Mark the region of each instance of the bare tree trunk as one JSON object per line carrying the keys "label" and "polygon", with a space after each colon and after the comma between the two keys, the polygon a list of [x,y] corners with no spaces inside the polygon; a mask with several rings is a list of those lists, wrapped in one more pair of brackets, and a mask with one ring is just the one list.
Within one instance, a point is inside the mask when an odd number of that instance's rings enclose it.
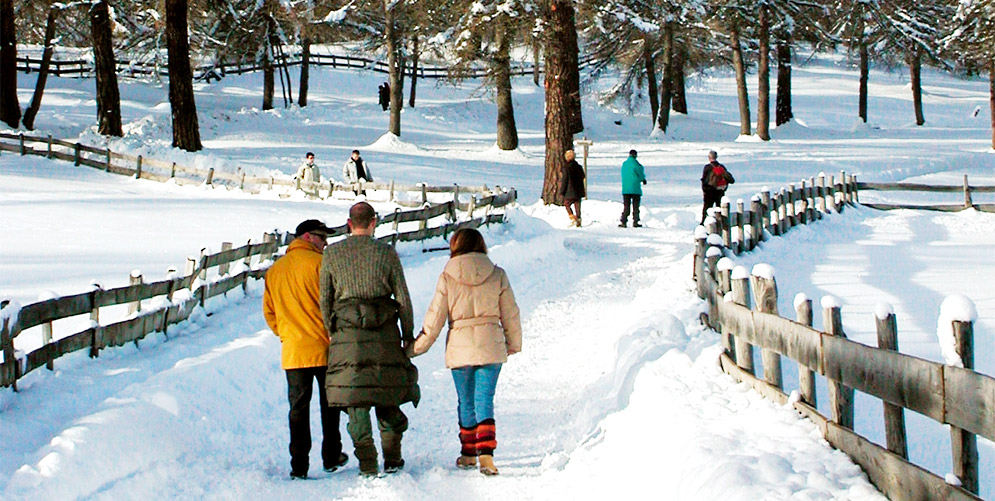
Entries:
{"label": "bare tree trunk", "polygon": [[989,98],[991,120],[992,134],[992,148],[995,149],[995,56],[991,56],[988,63],[989,68],[990,88],[989,87],[990,95],[990,100]]}
{"label": "bare tree trunk", "polygon": [[869,74],[868,49],[866,40],[861,39],[859,46],[859,64],[860,68],[859,85],[859,110],[858,108],[859,117],[863,123],[867,123],[868,117],[868,84]]}
{"label": "bare tree trunk", "polygon": [[790,34],[784,32],[782,37],[780,37],[777,43],[778,74],[777,81],[777,91],[775,109],[775,117],[776,125],[779,126],[788,122],[793,118],[791,91],[791,73],[792,69],[791,56],[791,43]]}
{"label": "bare tree trunk", "polygon": [[651,109],[651,119],[655,128],[659,108],[659,97],[657,94],[658,89],[656,79],[654,55],[655,48],[654,39],[648,35],[643,35],[643,56],[648,86],[648,92]]}
{"label": "bare tree trunk", "polygon": [[532,45],[533,67],[533,81],[536,86],[540,86],[540,66],[541,40],[538,36],[534,36]]}
{"label": "bare tree trunk", "polygon": [[498,48],[497,53],[493,61],[496,87],[497,121],[497,144],[500,150],[515,150],[518,146],[518,138],[512,99],[510,71],[510,54],[511,36],[505,21],[501,21],[495,30],[497,38],[496,43]]}
{"label": "bare tree trunk", "polygon": [[307,107],[307,96],[309,88],[309,65],[311,40],[307,31],[310,28],[306,27],[302,39],[301,67],[300,72],[299,92],[298,105],[301,107]]}
{"label": "bare tree trunk", "polygon": [[267,34],[264,51],[263,68],[264,85],[263,88],[263,99],[262,110],[268,110],[273,109],[273,98],[275,90],[275,78],[273,62],[272,48],[269,37]]}
{"label": "bare tree trunk", "polygon": [[385,19],[385,35],[387,47],[388,59],[390,94],[390,105],[389,132],[400,137],[401,131],[401,109],[403,105],[403,91],[400,71],[401,69],[398,54],[399,47],[395,27],[395,2],[391,0],[383,0]]}
{"label": "bare tree trunk", "polygon": [[409,94],[409,107],[415,107],[416,88],[417,82],[419,60],[420,56],[419,37],[418,35],[414,35],[413,43],[412,64],[410,80],[411,78],[411,86]]}
{"label": "bare tree trunk", "polygon": [[921,70],[922,48],[917,45],[910,58],[910,81],[912,89],[913,98],[913,102],[917,126],[922,126],[925,122],[923,111],[921,79]]}
{"label": "bare tree trunk", "polygon": [[17,96],[16,37],[15,16],[13,0],[0,0],[0,119],[12,128],[18,128],[21,117],[21,113]]}
{"label": "bare tree trunk", "polygon": [[670,22],[665,22],[663,28],[663,68],[660,87],[660,94],[659,111],[657,117],[657,128],[666,134],[669,124],[669,119],[671,106],[672,90],[673,66],[673,24]]}
{"label": "bare tree trunk", "polygon": [[741,135],[751,135],[751,125],[748,94],[746,85],[745,64],[743,59],[739,28],[738,24],[734,21],[731,27],[730,33],[731,39],[730,43],[733,53],[733,57],[741,122]]}
{"label": "bare tree trunk", "polygon": [[96,79],[96,92],[98,131],[102,135],[123,136],[122,121],[120,110],[120,97],[117,79],[115,58],[113,50],[112,29],[109,13],[108,0],[100,0],[90,6],[91,31],[93,42],[94,60]]}
{"label": "bare tree trunk", "polygon": [[683,42],[675,39],[674,44],[673,77],[672,80],[672,102],[671,107],[672,111],[680,114],[687,115],[688,113],[685,88],[685,65],[687,58],[687,49]]}
{"label": "bare tree trunk", "polygon": [[44,49],[41,63],[32,100],[26,110],[23,117],[23,125],[30,130],[34,130],[34,121],[39,110],[44,92],[50,67],[50,63],[54,52],[53,41],[55,34],[56,20],[62,8],[52,5],[49,9],[47,17],[45,34]]}
{"label": "bare tree trunk", "polygon": [[573,2],[554,0],[551,7],[563,11],[561,19],[565,23],[565,28],[562,34],[564,38],[564,53],[558,57],[564,58],[565,65],[562,69],[562,76],[565,80],[569,131],[574,134],[584,131],[582,115],[580,91],[579,58],[579,49]]}
{"label": "bare tree trunk", "polygon": [[770,140],[769,126],[770,122],[770,111],[769,107],[770,89],[770,16],[768,7],[765,2],[761,2],[759,8],[759,20],[758,41],[759,45],[758,78],[758,119],[757,134],[760,139],[766,141]]}
{"label": "bare tree trunk", "polygon": [[168,56],[169,94],[172,116],[173,140],[172,145],[187,151],[198,151],[203,148],[200,140],[198,120],[192,83],[193,79],[189,55],[187,11],[188,7],[187,0],[165,0],[166,20],[166,32]]}
{"label": "bare tree trunk", "polygon": [[[544,55],[546,72],[545,77],[545,167],[542,197],[545,204],[563,205],[563,199],[559,192],[560,183],[565,173],[566,162],[564,156],[564,152],[573,148],[573,132],[571,128],[571,108],[573,99],[570,95],[570,59],[568,53],[572,48],[576,53],[576,31],[573,18],[572,0],[552,0],[546,14],[547,28],[545,35]],[[572,46],[570,39],[572,35],[574,42]]]}

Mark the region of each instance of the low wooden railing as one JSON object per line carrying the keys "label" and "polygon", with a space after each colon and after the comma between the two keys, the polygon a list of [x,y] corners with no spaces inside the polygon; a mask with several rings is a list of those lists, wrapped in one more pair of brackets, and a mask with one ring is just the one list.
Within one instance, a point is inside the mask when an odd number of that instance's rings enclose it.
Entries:
{"label": "low wooden railing", "polygon": [[[237,287],[247,288],[249,278],[258,279],[264,276],[269,267],[269,260],[280,246],[288,244],[295,236],[289,232],[264,234],[262,243],[249,243],[233,250],[230,243],[223,243],[221,252],[206,255],[202,248],[200,258],[187,260],[183,276],[152,283],[143,283],[141,276],[131,276],[132,285],[105,290],[97,287],[90,292],[41,301],[21,307],[6,301],[0,303],[0,349],[3,353],[0,369],[0,387],[12,386],[15,390],[18,379],[42,366],[53,369],[53,362],[63,355],[87,349],[92,357],[97,357],[101,349],[139,341],[152,332],[167,333],[168,326],[186,320],[197,305],[203,305],[207,299],[223,294]],[[377,225],[391,225],[391,232],[376,239],[393,244],[406,241],[423,241],[438,237],[445,237],[461,228],[472,228],[505,222],[505,214],[491,211],[516,203],[517,191],[511,189],[499,194],[491,195],[462,204],[456,199],[410,211],[397,210],[381,217]],[[53,340],[52,323],[56,320],[89,314],[91,322],[88,328]],[[43,346],[23,356],[15,349],[14,340],[21,332],[38,326],[42,327]],[[129,318],[104,325],[100,324],[100,309],[104,307],[129,304]],[[169,305],[142,311],[141,301],[162,297]],[[332,228],[329,239],[348,234],[347,224]],[[419,229],[400,233],[399,224],[419,222]],[[431,222],[443,216],[447,219],[442,225],[430,226]],[[208,281],[208,270],[216,270],[216,276]],[[253,266],[252,259],[257,256],[257,263]]]}
{"label": "low wooden railing", "polygon": [[[823,330],[813,329],[812,301],[796,295],[796,321],[781,317],[777,310],[777,285],[770,267],[756,266],[752,274],[730,260],[733,256],[753,248],[766,235],[779,235],[796,224],[819,220],[834,204],[839,212],[856,198],[855,183],[843,173],[844,182],[822,198],[817,187],[814,200],[806,189],[784,188],[767,203],[765,196],[754,197],[756,210],[731,212],[728,204],[716,211],[696,233],[694,269],[698,295],[706,301],[709,310],[701,320],[720,333],[724,351],[719,360],[723,370],[741,382],[746,382],[764,396],[793,408],[816,423],[826,440],[854,460],[884,494],[893,499],[979,499],[977,435],[995,441],[995,378],[973,371],[973,323],[961,320],[952,321],[953,338],[964,367],[946,365],[899,353],[895,315],[889,311],[877,319],[879,349],[847,340],[842,328],[841,307],[835,299],[823,298]],[[951,428],[952,452],[956,485],[908,461],[903,409],[913,410]],[[887,448],[874,443],[854,431],[854,389],[884,401]],[[788,395],[782,379],[781,356],[796,360],[799,369],[797,397]],[[831,417],[824,417],[816,408],[816,374],[825,378],[829,393]],[[762,379],[756,376],[753,348],[761,349]],[[777,196],[788,212],[778,210]]]}
{"label": "low wooden railing", "polygon": [[962,185],[934,185],[915,183],[873,183],[863,182],[857,183],[857,188],[862,191],[892,191],[938,193],[958,193],[963,194],[963,203],[951,204],[918,204],[877,202],[871,203],[865,202],[861,205],[882,210],[907,209],[955,212],[971,208],[985,212],[995,212],[995,203],[974,203],[972,193],[995,193],[995,186],[973,186],[968,183],[968,175],[964,174]]}
{"label": "low wooden railing", "polygon": [[[492,189],[485,185],[475,186],[432,186],[424,184],[403,184],[394,182],[352,183],[334,183],[330,181],[319,183],[303,182],[289,176],[252,177],[239,167],[235,173],[217,171],[213,168],[203,169],[149,158],[118,153],[111,150],[53,138],[18,134],[0,133],[0,152],[7,151],[23,155],[43,156],[52,159],[71,161],[77,166],[83,165],[111,173],[162,182],[170,181],[180,184],[192,184],[236,188],[254,193],[280,186],[301,190],[317,198],[329,198],[341,194],[346,196],[366,190],[383,192],[387,201],[409,207],[418,207],[430,202],[428,194],[453,194],[454,199],[459,199],[459,194],[478,194],[485,198],[494,194],[500,194],[506,191],[499,186]],[[415,197],[398,198],[396,194],[403,193],[416,193]]]}

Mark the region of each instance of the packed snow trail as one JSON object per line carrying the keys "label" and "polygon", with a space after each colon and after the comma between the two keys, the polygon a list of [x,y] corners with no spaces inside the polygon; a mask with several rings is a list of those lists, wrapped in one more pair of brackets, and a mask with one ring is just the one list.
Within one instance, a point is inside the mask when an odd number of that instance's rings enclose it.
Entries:
{"label": "packed snow trail", "polygon": [[[97,361],[73,356],[54,373],[35,372],[1,410],[4,444],[19,444],[2,456],[3,499],[136,498],[300,498],[388,499],[601,497],[620,494],[678,499],[839,498],[878,498],[857,466],[823,442],[815,427],[790,410],[776,407],[719,372],[715,362],[717,336],[697,323],[702,303],[689,291],[692,211],[645,208],[643,230],[615,228],[618,203],[589,201],[584,208],[592,227],[576,230],[550,227],[563,225],[561,212],[538,204],[510,212],[510,224],[486,231],[493,260],[507,270],[523,313],[525,340],[523,352],[511,358],[502,372],[496,399],[499,477],[488,478],[451,467],[458,450],[455,395],[440,345],[415,361],[420,370],[423,399],[418,409],[404,406],[412,425],[404,440],[405,471],[376,479],[359,479],[355,459],[336,474],[321,472],[318,446],[312,449],[311,481],[290,481],[288,474],[285,379],[279,364],[279,341],[266,327],[260,311],[261,283],[251,286],[248,298],[221,300],[176,330],[167,343],[159,339],[105,351]],[[447,256],[422,253],[418,244],[400,247],[419,322]],[[311,428],[319,430],[315,408]],[[352,445],[343,429],[345,451]]]}

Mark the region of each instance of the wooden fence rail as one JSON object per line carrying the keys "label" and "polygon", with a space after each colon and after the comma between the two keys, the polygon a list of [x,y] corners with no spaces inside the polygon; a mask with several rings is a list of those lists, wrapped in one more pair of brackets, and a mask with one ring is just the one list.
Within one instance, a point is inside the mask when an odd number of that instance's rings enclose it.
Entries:
{"label": "wooden fence rail", "polygon": [[869,183],[863,182],[857,183],[857,189],[865,191],[895,191],[937,193],[963,193],[963,204],[923,204],[863,203],[863,205],[880,210],[907,209],[955,212],[971,208],[985,212],[995,212],[995,203],[974,203],[972,193],[995,193],[995,186],[973,186],[968,183],[968,175],[964,175],[962,185],[933,185],[914,183]]}
{"label": "wooden fence rail", "polygon": [[[140,278],[131,285],[106,290],[96,287],[89,292],[37,302],[21,307],[6,301],[0,302],[0,349],[3,355],[0,365],[0,387],[12,386],[15,392],[18,379],[43,365],[52,370],[54,361],[63,355],[87,349],[92,357],[97,357],[101,349],[139,341],[152,332],[167,333],[168,326],[186,320],[197,305],[203,306],[207,299],[220,295],[240,286],[245,290],[249,280],[262,278],[268,268],[268,261],[281,245],[287,245],[295,237],[289,232],[282,235],[275,233],[265,233],[262,243],[250,243],[233,250],[227,242],[218,253],[202,254],[199,260],[189,261],[183,276],[152,283],[142,283]],[[489,211],[514,204],[518,194],[513,188],[499,194],[485,197],[478,202],[472,197],[464,220],[459,217],[460,204],[457,198],[440,204],[429,204],[420,209],[407,211],[398,210],[379,219],[378,225],[391,224],[393,232],[376,239],[394,244],[399,241],[421,241],[441,236],[445,237],[459,229],[506,222],[504,214]],[[55,320],[90,314],[90,327],[51,341],[51,325]],[[21,357],[15,349],[14,339],[23,331],[41,325],[45,331],[43,346]],[[100,308],[115,305],[133,305],[133,315],[126,319],[104,325],[100,323]],[[169,306],[141,311],[141,300],[165,298]],[[417,230],[398,232],[400,223],[421,222]],[[345,235],[348,231],[345,224],[332,229],[329,238]],[[429,221],[443,216],[447,217],[446,224],[428,228]],[[218,280],[206,280],[208,269],[217,269]],[[229,273],[230,267],[239,262],[242,266],[241,272]],[[252,266],[252,258],[257,258],[256,267]]]}
{"label": "wooden fence rail", "polygon": [[[6,151],[24,155],[32,155],[73,162],[77,166],[84,165],[111,173],[162,182],[172,181],[178,184],[216,185],[236,188],[255,193],[264,190],[271,190],[276,186],[294,187],[316,198],[331,198],[336,192],[348,194],[365,190],[387,192],[387,201],[406,207],[420,207],[430,203],[428,194],[452,194],[457,200],[460,194],[472,195],[480,194],[484,201],[476,203],[485,205],[488,196],[501,196],[509,192],[496,185],[493,190],[487,186],[431,186],[424,184],[401,184],[393,181],[385,182],[333,183],[329,181],[320,183],[301,182],[291,177],[267,177],[247,176],[240,167],[235,173],[190,167],[149,158],[118,153],[110,150],[53,138],[20,134],[0,133],[0,152]],[[414,197],[398,198],[399,193],[415,193]],[[469,202],[460,202],[460,210],[467,210]]]}
{"label": "wooden fence rail", "polygon": [[[782,405],[790,402],[796,410],[816,423],[826,440],[858,463],[877,487],[891,499],[978,499],[979,479],[976,435],[995,441],[995,378],[973,371],[972,323],[954,320],[952,328],[958,341],[964,368],[938,363],[899,353],[893,312],[878,320],[880,349],[848,340],[842,328],[841,308],[837,301],[823,300],[823,331],[813,329],[811,300],[796,300],[797,320],[790,320],[777,315],[777,290],[772,271],[757,266],[752,274],[725,258],[750,249],[759,240],[752,228],[762,228],[772,235],[782,234],[796,224],[818,219],[833,207],[838,211],[854,201],[860,184],[842,172],[842,183],[802,183],[800,189],[792,186],[772,194],[768,190],[753,199],[754,213],[745,211],[741,202],[733,213],[727,202],[706,219],[707,227],[697,228],[694,270],[698,295],[706,301],[708,309],[702,321],[720,333],[724,350],[720,362],[724,371]],[[938,476],[908,461],[903,409],[909,409],[951,427],[953,468],[963,487],[953,486]],[[853,391],[857,390],[883,400],[888,447],[879,446],[854,431]],[[787,357],[797,362],[800,398],[789,398],[783,384],[779,357]],[[814,374],[826,378],[831,416],[826,418],[816,410]],[[761,350],[763,375],[757,376],[753,359],[753,348]]]}

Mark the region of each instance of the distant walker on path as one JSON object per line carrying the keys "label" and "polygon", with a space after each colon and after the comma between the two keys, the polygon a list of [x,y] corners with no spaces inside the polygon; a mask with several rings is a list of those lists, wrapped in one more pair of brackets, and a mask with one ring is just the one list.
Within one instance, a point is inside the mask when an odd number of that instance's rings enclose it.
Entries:
{"label": "distant walker on path", "polygon": [[639,207],[642,193],[641,185],[647,184],[644,168],[637,159],[637,151],[633,149],[629,151],[629,156],[623,163],[621,171],[623,202],[623,210],[619,227],[625,228],[630,214],[630,206],[633,222],[632,227],[637,228],[643,226],[639,223],[640,217]]}
{"label": "distant walker on path", "polygon": [[729,184],[733,184],[735,181],[732,175],[722,164],[717,161],[717,152],[713,150],[708,153],[709,163],[704,166],[701,181],[703,196],[702,224],[707,216],[707,212],[710,207],[719,206]]}
{"label": "distant walker on path", "polygon": [[559,191],[564,200],[564,205],[571,221],[571,226],[580,227],[582,222],[581,217],[581,199],[586,196],[586,192],[584,183],[585,179],[584,170],[575,159],[575,152],[572,150],[567,150],[564,155],[567,162]]}

